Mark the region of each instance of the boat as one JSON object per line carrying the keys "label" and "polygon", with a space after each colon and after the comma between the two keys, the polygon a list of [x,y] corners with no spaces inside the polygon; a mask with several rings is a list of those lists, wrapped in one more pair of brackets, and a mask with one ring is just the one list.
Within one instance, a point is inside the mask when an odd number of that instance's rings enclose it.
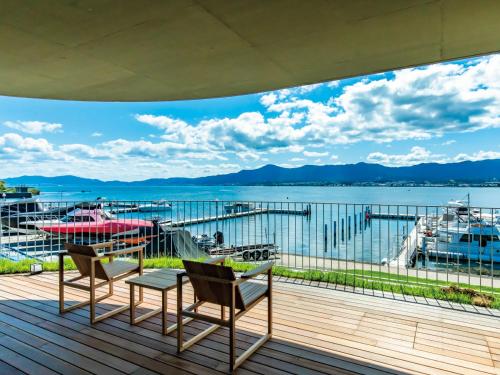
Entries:
{"label": "boat", "polygon": [[214,238],[211,237],[206,234],[202,234],[197,236],[192,236],[193,241],[194,241],[199,248],[207,252],[217,246]]}
{"label": "boat", "polygon": [[462,201],[454,201],[449,206],[443,209],[443,213],[434,224],[429,225],[430,221],[427,225],[428,230],[424,232],[425,236],[422,246],[422,252],[432,259],[432,257],[442,258],[459,261],[472,261],[479,262],[496,263],[500,262],[500,234],[499,227],[495,222],[492,217],[486,218],[478,214],[475,210],[471,209],[468,204]]}
{"label": "boat", "polygon": [[0,208],[1,223],[5,226],[12,228],[31,229],[38,229],[31,224],[35,222],[46,222],[44,223],[56,222],[66,215],[70,212],[80,208],[90,209],[99,208],[99,204],[86,202],[82,202],[70,205],[62,204],[52,206],[48,206],[37,199],[24,199],[15,201],[3,203]]}
{"label": "boat", "polygon": [[94,209],[90,210],[84,209],[78,209],[71,212],[56,223],[44,222],[38,228],[43,231],[54,234],[60,234],[81,235],[85,234],[104,235],[111,235],[129,231],[141,228],[152,228],[153,225],[151,221],[139,219],[122,219],[115,218],[102,209]]}
{"label": "boat", "polygon": [[252,203],[245,203],[239,202],[237,203],[236,203],[224,205],[224,210],[227,214],[231,214],[251,211],[255,209],[255,205]]}
{"label": "boat", "polygon": [[204,234],[193,236],[192,237],[193,240],[199,248],[207,252],[207,253],[211,250],[224,244],[224,236],[222,232],[216,231],[211,238],[208,234]]}

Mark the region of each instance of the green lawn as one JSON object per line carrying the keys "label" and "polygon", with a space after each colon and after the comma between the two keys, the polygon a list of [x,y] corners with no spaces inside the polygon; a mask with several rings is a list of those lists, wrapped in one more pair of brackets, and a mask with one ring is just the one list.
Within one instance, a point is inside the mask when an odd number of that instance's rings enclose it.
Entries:
{"label": "green lawn", "polygon": [[[314,270],[294,270],[281,266],[277,266],[272,269],[275,276],[324,282],[336,285],[343,285],[357,288],[377,290],[386,292],[444,300],[467,304],[485,305],[500,310],[500,289],[488,287],[477,287],[466,284],[454,285],[447,289],[448,284],[442,281],[430,280],[402,275],[397,275],[373,271],[364,271],[362,275],[359,270],[326,271]],[[32,260],[25,260],[17,262],[3,259],[0,262],[0,274],[24,273],[28,272]],[[183,268],[182,261],[177,258],[162,257],[164,258],[147,259],[143,261],[145,268]],[[255,267],[253,264],[230,261],[227,262],[239,273]],[[47,262],[43,264],[44,271],[56,271],[58,267],[58,262]],[[75,266],[69,258],[65,260],[65,270],[74,270]]]}

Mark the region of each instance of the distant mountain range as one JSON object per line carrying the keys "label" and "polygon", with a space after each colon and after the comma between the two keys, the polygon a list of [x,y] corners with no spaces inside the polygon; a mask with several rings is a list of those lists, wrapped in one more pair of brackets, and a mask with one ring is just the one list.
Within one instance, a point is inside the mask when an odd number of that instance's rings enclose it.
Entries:
{"label": "distant mountain range", "polygon": [[25,176],[4,179],[8,185],[45,186],[49,185],[80,186],[118,185],[123,186],[162,186],[185,185],[258,185],[301,184],[361,184],[400,183],[415,183],[419,184],[428,183],[436,184],[441,183],[447,184],[453,181],[459,183],[476,183],[500,181],[500,159],[495,160],[469,161],[448,164],[428,163],[405,167],[388,167],[376,164],[363,163],[340,165],[326,165],[322,166],[310,165],[294,168],[285,168],[273,165],[267,165],[254,170],[244,170],[234,173],[195,178],[158,178],[132,182],[112,181],[105,181],[83,178],[70,175],[54,177],[34,176]]}

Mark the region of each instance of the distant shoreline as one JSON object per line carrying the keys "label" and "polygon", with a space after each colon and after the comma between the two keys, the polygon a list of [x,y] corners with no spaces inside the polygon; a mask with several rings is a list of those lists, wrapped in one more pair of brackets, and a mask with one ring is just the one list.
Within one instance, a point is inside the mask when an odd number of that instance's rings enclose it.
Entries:
{"label": "distant shoreline", "polygon": [[[84,184],[86,188],[95,187],[111,187],[125,188],[129,187],[138,188],[152,188],[156,187],[160,188],[169,187],[213,187],[218,186],[222,187],[237,186],[249,186],[289,187],[364,187],[444,187],[448,188],[453,187],[462,188],[467,187],[496,188],[500,188],[500,182],[463,183],[396,183],[392,182],[382,183],[316,183],[312,182],[308,183],[304,182],[290,183],[267,183],[245,184],[165,184],[151,185],[147,184],[141,185],[136,182],[105,183],[93,185]],[[70,187],[75,188],[80,188],[84,185],[76,184],[51,184],[43,183],[41,184],[32,184],[40,188],[48,187],[52,188],[57,187],[66,188]]]}

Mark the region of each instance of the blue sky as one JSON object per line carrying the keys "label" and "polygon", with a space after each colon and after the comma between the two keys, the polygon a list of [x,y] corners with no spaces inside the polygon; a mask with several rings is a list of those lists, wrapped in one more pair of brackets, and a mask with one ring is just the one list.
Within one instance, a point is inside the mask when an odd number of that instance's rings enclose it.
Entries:
{"label": "blue sky", "polygon": [[123,103],[80,102],[0,97],[0,160],[2,164],[1,178],[32,174],[51,176],[69,174],[106,180],[129,180],[181,176],[194,177],[256,168],[269,163],[290,167],[312,164],[337,164],[369,162],[393,166],[411,165],[426,162],[446,162],[500,158],[500,54],[484,57],[325,83],[244,96],[181,102]]}

